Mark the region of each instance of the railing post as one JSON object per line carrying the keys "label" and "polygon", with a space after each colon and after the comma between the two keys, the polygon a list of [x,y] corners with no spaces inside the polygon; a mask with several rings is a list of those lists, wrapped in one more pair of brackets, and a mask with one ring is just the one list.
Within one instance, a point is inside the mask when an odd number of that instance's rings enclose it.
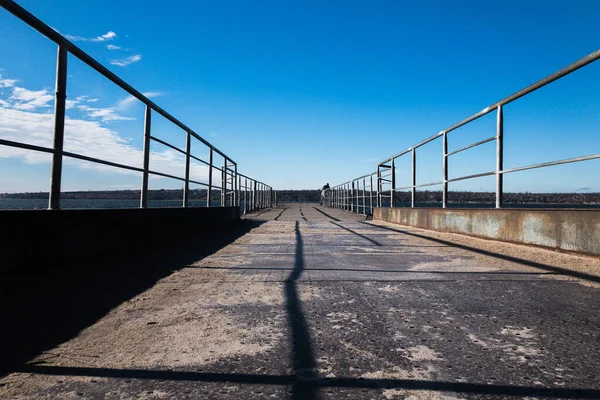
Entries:
{"label": "railing post", "polygon": [[346,190],[345,197],[345,210],[347,210],[347,212],[350,208],[349,202],[350,188],[349,183],[346,183],[345,186]]}
{"label": "railing post", "polygon": [[353,186],[355,190],[356,194],[355,199],[356,197],[356,204],[355,211],[358,215],[359,213],[359,197],[360,189],[359,180],[357,179],[353,181]]}
{"label": "railing post", "polygon": [[226,205],[227,191],[227,159],[228,158],[224,157],[224,160],[221,173],[221,207],[225,207]]}
{"label": "railing post", "polygon": [[496,156],[496,208],[501,208],[503,201],[503,173],[502,175],[503,167],[503,109],[501,105],[498,105],[497,112],[497,117]]}
{"label": "railing post", "polygon": [[366,177],[363,177],[363,197],[362,195],[363,203],[363,214],[367,215],[366,208]]}
{"label": "railing post", "polygon": [[411,202],[411,207],[413,208],[415,207],[416,187],[416,149],[412,147],[412,181]]}
{"label": "railing post", "polygon": [[143,165],[142,182],[140,204],[140,208],[147,208],[148,196],[148,192],[149,166],[150,156],[151,134],[151,116],[152,110],[150,106],[146,104],[145,109],[144,130],[143,153]]}
{"label": "railing post", "polygon": [[391,179],[390,199],[390,206],[391,208],[395,207],[395,203],[394,201],[396,185],[395,184],[395,159],[392,158],[391,163],[391,176],[390,181]]}
{"label": "railing post", "polygon": [[370,176],[370,186],[369,188],[370,208],[372,214],[373,212],[373,175],[372,173]]}
{"label": "railing post", "polygon": [[256,211],[257,207],[257,183],[254,179],[253,187],[252,206],[252,210],[255,211]]}
{"label": "railing post", "polygon": [[60,209],[61,184],[63,151],[66,96],[67,74],[67,49],[59,45],[57,56],[56,77],[54,119],[54,131],[52,164],[49,199],[49,209]]}
{"label": "railing post", "polygon": [[183,192],[183,207],[188,207],[189,203],[189,185],[190,163],[191,139],[191,135],[190,131],[187,131],[186,146],[186,155],[185,174],[185,178]]}
{"label": "railing post", "polygon": [[240,176],[240,189],[243,194],[243,197],[241,193],[240,196],[240,202],[241,200],[243,205],[242,209],[242,213],[244,216],[247,212],[247,179],[248,178],[244,177],[243,178],[244,183],[242,185],[242,176]]}
{"label": "railing post", "polygon": [[234,185],[234,197],[233,206],[239,207],[238,185],[238,175],[237,164],[234,164],[234,174],[233,179],[232,186]]}
{"label": "railing post", "polygon": [[213,149],[211,146],[209,149],[209,175],[208,179],[207,198],[207,207],[211,207],[212,182],[213,174]]}
{"label": "railing post", "polygon": [[444,130],[443,137],[442,151],[443,153],[443,190],[442,207],[447,209],[448,197],[448,151],[447,134]]}
{"label": "railing post", "polygon": [[381,190],[382,186],[381,177],[381,169],[379,165],[378,164],[377,173],[377,179],[376,198],[376,203],[377,207],[381,207]]}

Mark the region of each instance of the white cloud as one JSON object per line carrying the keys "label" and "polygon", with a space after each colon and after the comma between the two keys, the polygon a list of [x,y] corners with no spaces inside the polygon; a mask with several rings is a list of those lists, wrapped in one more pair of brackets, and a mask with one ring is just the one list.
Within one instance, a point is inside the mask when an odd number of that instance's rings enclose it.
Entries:
{"label": "white cloud", "polygon": [[[90,121],[79,119],[65,118],[65,151],[136,167],[142,167],[143,151],[131,144],[129,140],[120,136],[117,132],[102,125],[102,121]],[[7,140],[16,141],[46,147],[52,147],[54,120],[53,114],[47,114],[2,108],[0,122],[0,137]],[[161,151],[151,151],[150,166],[152,170],[178,176],[183,176],[185,165],[185,159],[183,155],[171,149]],[[19,158],[28,164],[41,164],[50,162],[47,154],[4,146],[0,146],[0,158]],[[92,169],[114,173],[131,174],[135,172],[82,161],[66,157],[64,162],[85,169]],[[190,173],[192,180],[206,180],[208,176],[207,167],[200,165],[192,165]]]}
{"label": "white cloud", "polygon": [[[98,107],[90,107],[88,103],[98,100],[87,96],[79,96],[67,101],[67,108],[76,109],[82,113],[83,117],[65,118],[65,151],[136,167],[142,167],[143,150],[133,145],[131,140],[123,137],[115,130],[108,128],[105,124],[112,121],[134,119],[118,114],[119,107],[102,108]],[[54,97],[46,90],[33,91],[20,87],[14,87],[12,96],[7,99],[0,99],[0,138],[51,148],[53,139],[54,117],[52,113],[47,113],[44,107],[49,107],[48,102]],[[185,157],[180,153],[162,146],[155,147],[155,142],[151,150],[150,163],[151,170],[182,177],[185,169]],[[51,162],[48,154],[0,145],[0,158],[17,158],[28,164],[43,164]],[[129,170],[119,169],[66,157],[64,162],[79,168],[125,174],[138,174]],[[191,164],[190,177],[197,181],[208,180],[208,170],[205,165]],[[19,177],[15,176],[9,183],[15,187],[23,187]],[[151,97],[161,95],[159,92],[147,92],[146,96]],[[166,179],[154,175],[153,179]],[[114,184],[118,186],[120,182],[115,180]]]}
{"label": "white cloud", "polygon": [[111,61],[110,64],[118,66],[125,67],[131,64],[141,60],[141,55],[137,54],[138,55],[134,55],[121,59],[116,59]]}
{"label": "white cloud", "polygon": [[86,113],[88,117],[93,118],[97,118],[106,123],[107,122],[129,120],[135,120],[135,118],[128,117],[117,114],[117,109],[113,107],[102,108],[90,107],[86,105],[76,105],[77,109],[81,111]]}
{"label": "white cloud", "polygon": [[12,102],[11,107],[19,110],[34,110],[38,108],[46,108],[51,107],[50,102],[54,100],[54,97],[46,88],[38,91],[33,91],[19,87],[14,87],[13,92],[9,99]]}
{"label": "white cloud", "polygon": [[102,42],[109,41],[117,37],[116,33],[112,31],[110,31],[105,34],[94,38],[87,38],[78,36],[70,35],[65,35],[66,38],[72,41],[79,41],[98,42]]}
{"label": "white cloud", "polygon": [[[118,102],[118,108],[125,110],[127,109],[133,104],[137,101],[137,98],[131,95],[130,95]],[[159,92],[147,92],[143,93],[143,95],[149,98],[158,97],[163,95],[163,93]]]}
{"label": "white cloud", "polygon": [[109,31],[109,32],[94,39],[93,41],[97,41],[99,42],[104,41],[108,41],[113,39],[117,37],[116,33],[112,31]]}
{"label": "white cloud", "polygon": [[120,50],[121,48],[120,46],[112,45],[113,44],[110,44],[106,45],[106,47],[108,50]]}
{"label": "white cloud", "polygon": [[15,79],[8,79],[2,78],[2,76],[0,73],[0,88],[7,88],[12,87],[19,81]]}

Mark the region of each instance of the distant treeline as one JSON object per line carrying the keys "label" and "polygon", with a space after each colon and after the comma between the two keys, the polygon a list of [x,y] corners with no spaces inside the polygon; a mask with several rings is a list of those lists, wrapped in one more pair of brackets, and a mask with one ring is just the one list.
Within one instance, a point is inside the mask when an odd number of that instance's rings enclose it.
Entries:
{"label": "distant treeline", "polygon": [[[504,193],[504,202],[508,204],[600,204],[600,193]],[[88,191],[62,192],[61,199],[108,199],[125,200],[140,199],[140,190],[121,190],[119,191]],[[450,191],[447,199],[451,203],[495,203],[495,192],[478,192]],[[321,192],[317,190],[278,190],[277,195],[278,203],[291,202],[319,202]],[[148,200],[177,200],[182,198],[184,192],[180,189],[170,190],[148,190]],[[417,201],[421,203],[442,203],[442,191],[417,191]],[[48,192],[35,192],[33,193],[10,193],[0,194],[0,198],[23,199],[48,199]],[[190,190],[189,198],[193,200],[206,199],[207,189]],[[395,196],[395,202],[411,202],[411,192],[397,192]],[[219,198],[220,190],[213,190],[210,198]]]}
{"label": "distant treeline", "polygon": [[[600,193],[504,193],[504,202],[508,204],[600,204]],[[448,193],[448,201],[452,203],[489,203],[493,204],[495,201],[495,192],[478,192],[452,191]],[[320,190],[281,190],[277,192],[277,202],[320,202]],[[417,201],[421,203],[442,203],[442,191],[417,191]],[[396,192],[394,198],[396,202],[407,203],[411,202],[411,192]],[[369,194],[367,191],[366,195],[368,199]],[[360,191],[360,197],[364,193]]]}

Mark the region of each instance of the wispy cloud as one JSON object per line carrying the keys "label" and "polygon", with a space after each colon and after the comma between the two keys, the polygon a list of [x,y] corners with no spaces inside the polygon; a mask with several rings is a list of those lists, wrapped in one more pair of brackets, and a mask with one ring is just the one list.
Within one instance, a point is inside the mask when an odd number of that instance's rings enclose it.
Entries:
{"label": "wispy cloud", "polygon": [[137,54],[121,59],[116,59],[111,61],[110,64],[118,66],[125,67],[130,65],[141,60],[141,55]]}
{"label": "wispy cloud", "polygon": [[54,96],[46,89],[36,91],[32,91],[21,87],[14,87],[12,95],[8,99],[12,108],[19,110],[34,110],[38,108],[47,108],[52,106],[48,104],[54,100]]}
{"label": "wispy cloud", "polygon": [[71,35],[65,35],[66,38],[72,41],[77,41],[98,42],[104,42],[112,40],[117,37],[116,33],[112,31],[110,31],[106,33],[106,34],[95,37],[89,38]]}
{"label": "wispy cloud", "polygon": [[135,120],[135,118],[129,117],[124,116],[119,114],[117,108],[112,107],[100,108],[94,107],[90,107],[86,105],[76,105],[75,107],[79,110],[83,112],[89,117],[94,119],[98,119],[105,123],[109,122],[118,121]]}
{"label": "wispy cloud", "polygon": [[121,48],[122,47],[111,44],[108,44],[107,46],[106,44],[106,48],[109,50],[120,50]]}
{"label": "wispy cloud", "polygon": [[[12,94],[5,100],[0,98],[0,106],[6,108],[25,111],[35,111],[52,107],[54,96],[48,89],[34,91],[19,87],[13,87]],[[94,103],[99,100],[85,95],[66,100],[66,110],[76,109],[82,112],[88,117],[93,119],[97,119],[105,123],[115,121],[134,120],[135,118],[120,115],[118,111],[126,111],[121,107],[92,107],[88,104]]]}
{"label": "wispy cloud", "polygon": [[2,78],[2,76],[0,73],[0,88],[7,88],[12,87],[19,81],[15,79],[10,79]]}
{"label": "wispy cloud", "polygon": [[99,100],[96,98],[90,98],[90,97],[86,95],[82,95],[75,98],[76,101],[79,102],[84,102],[91,103],[96,102]]}
{"label": "wispy cloud", "polygon": [[[125,110],[129,109],[130,106],[135,103],[137,99],[133,96],[130,95],[118,102],[118,106],[121,110]],[[158,97],[163,95],[163,93],[159,92],[145,92],[144,95],[149,98]]]}
{"label": "wispy cloud", "polygon": [[[85,96],[79,96],[70,101],[68,106],[81,112],[83,116],[66,118],[65,123],[65,150],[75,153],[132,166],[142,166],[143,151],[134,145],[130,139],[120,136],[118,132],[107,127],[106,123],[113,121],[134,119],[118,114],[119,107],[99,108],[88,105],[96,99]],[[50,93],[46,90],[30,90],[16,86],[11,96],[0,99],[1,114],[0,123],[0,136],[4,139],[32,144],[45,147],[52,147],[54,119],[53,113],[47,113],[44,107],[48,106]],[[185,157],[172,149],[151,150],[150,162],[153,170],[181,177],[185,169]],[[49,163],[47,154],[0,145],[0,158],[18,158],[29,164]],[[78,168],[96,170],[124,174],[138,174],[132,171],[116,169],[99,164],[85,162],[71,158],[65,158],[65,162]],[[207,180],[208,172],[207,167],[200,165],[193,165],[190,173],[193,180]],[[18,175],[9,183],[16,188],[22,187]],[[159,92],[148,92],[146,96],[159,95]],[[118,186],[121,182],[117,181],[113,183]],[[163,179],[158,176],[152,179]]]}

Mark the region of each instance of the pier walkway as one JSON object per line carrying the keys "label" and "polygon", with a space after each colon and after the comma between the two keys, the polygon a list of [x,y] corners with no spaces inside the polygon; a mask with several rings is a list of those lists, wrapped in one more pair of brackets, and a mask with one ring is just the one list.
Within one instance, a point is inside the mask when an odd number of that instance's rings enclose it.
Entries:
{"label": "pier walkway", "polygon": [[[600,260],[527,247],[433,232],[368,220],[361,216],[312,204],[288,204],[261,211],[242,220],[244,231],[210,254],[188,252],[203,243],[186,243],[180,259],[155,257],[138,262],[160,264],[165,272],[145,288],[123,300],[78,331],[69,331],[70,317],[30,329],[38,329],[36,340],[62,327],[72,337],[13,365],[13,370],[0,377],[0,398],[274,399],[385,399],[526,398],[600,398],[600,278],[590,271],[600,271]],[[34,349],[36,343],[2,343],[1,357]],[[115,281],[106,292],[107,296],[121,285]]]}

